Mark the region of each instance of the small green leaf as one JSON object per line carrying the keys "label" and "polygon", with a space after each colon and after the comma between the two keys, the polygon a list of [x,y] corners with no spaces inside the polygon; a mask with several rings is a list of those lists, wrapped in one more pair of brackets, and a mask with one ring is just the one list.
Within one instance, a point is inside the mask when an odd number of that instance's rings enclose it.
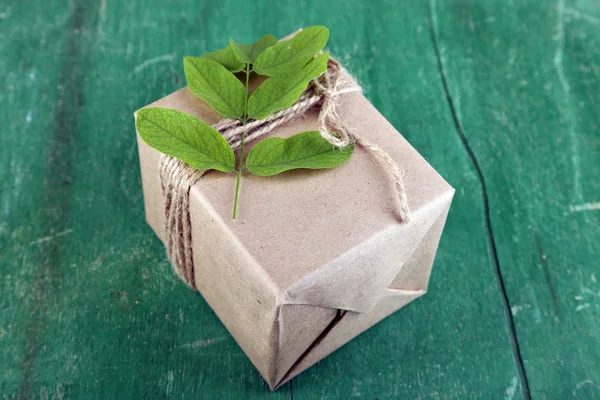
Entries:
{"label": "small green leaf", "polygon": [[246,65],[243,62],[239,61],[232,49],[229,45],[225,47],[216,51],[204,54],[202,57],[210,59],[217,62],[222,65],[228,70],[233,73],[242,71]]}
{"label": "small green leaf", "polygon": [[323,53],[315,58],[307,64],[299,71],[293,75],[285,78],[270,78],[264,81],[254,92],[248,100],[248,114],[251,119],[262,119],[267,117],[275,112],[292,106],[299,97],[304,91],[310,81],[319,77],[327,70],[328,57],[328,53]]}
{"label": "small green leaf", "polygon": [[214,129],[199,119],[180,111],[163,108],[144,108],[137,113],[136,124],[137,131],[144,141],[153,148],[163,153],[182,160],[192,167],[201,170],[215,169],[224,172],[229,172],[233,170],[235,165],[235,156],[227,141]]}
{"label": "small green leaf", "polygon": [[254,63],[253,68],[258,74],[274,77],[283,77],[292,74],[301,68],[318,52],[322,50],[328,40],[329,32],[327,28],[323,26],[313,26],[303,30],[291,39],[286,41],[280,42],[268,48],[261,54],[257,58]]}
{"label": "small green leaf", "polygon": [[260,38],[257,42],[250,44],[240,44],[230,39],[230,46],[233,52],[239,61],[243,63],[253,63],[258,56],[266,49],[271,46],[277,43],[277,39],[273,36],[268,34]]}
{"label": "small green leaf", "polygon": [[216,62],[210,59],[201,57],[184,57],[184,69],[188,85],[193,94],[201,98],[224,118],[241,118],[244,114],[247,95],[246,89],[240,80],[223,66]]}
{"label": "small green leaf", "polygon": [[307,169],[321,169],[334,168],[342,164],[349,159],[354,149],[353,144],[341,149],[334,147],[323,138],[318,131],[310,131],[295,135],[287,139],[273,137],[262,141],[252,148],[246,159],[246,166],[253,174],[261,176],[271,176],[289,170],[302,168]]}

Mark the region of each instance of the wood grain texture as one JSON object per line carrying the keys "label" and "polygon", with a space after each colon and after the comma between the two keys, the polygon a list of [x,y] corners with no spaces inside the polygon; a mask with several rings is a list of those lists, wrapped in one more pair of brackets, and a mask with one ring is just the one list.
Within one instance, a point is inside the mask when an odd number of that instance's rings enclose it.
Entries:
{"label": "wood grain texture", "polygon": [[[538,2],[527,1],[512,5],[464,3],[462,7],[441,3],[431,11],[440,47],[444,48],[442,63],[448,80],[449,98],[454,104],[458,123],[480,167],[488,189],[489,221],[497,247],[497,259],[505,281],[525,369],[533,398],[597,398],[600,394],[600,282],[596,282],[599,269],[600,213],[593,208],[600,195],[600,135],[598,129],[598,103],[600,94],[599,55],[598,3],[560,1],[541,9]],[[470,22],[458,30],[455,21],[459,17]],[[477,94],[469,89],[473,82],[477,83]]]}
{"label": "wood grain texture", "polygon": [[[253,2],[197,2],[43,1],[0,3],[0,144],[0,399],[143,398],[344,399],[348,398],[515,399],[599,398],[600,390],[600,121],[600,6],[594,0],[558,1],[548,6],[535,1],[437,1]],[[457,190],[427,295],[357,338],[273,394],[199,294],[189,291],[172,273],[160,243],[145,223],[132,111],[185,85],[181,57],[218,49],[229,37],[248,43],[268,31],[277,37],[311,24],[326,24],[331,30],[330,50],[360,79],[370,100]]]}

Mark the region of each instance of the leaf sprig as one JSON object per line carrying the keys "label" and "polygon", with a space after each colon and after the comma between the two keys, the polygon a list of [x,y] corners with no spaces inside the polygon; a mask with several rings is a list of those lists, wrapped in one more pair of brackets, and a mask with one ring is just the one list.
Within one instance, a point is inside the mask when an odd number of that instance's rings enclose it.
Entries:
{"label": "leaf sprig", "polygon": [[[184,69],[189,90],[203,100],[224,118],[238,119],[244,127],[250,120],[260,120],[293,105],[307,87],[311,80],[318,78],[327,70],[328,53],[321,53],[328,39],[329,30],[322,26],[313,26],[303,30],[290,40],[279,42],[271,35],[264,35],[256,43],[240,44],[232,40],[225,48],[197,57],[184,57]],[[147,144],[161,152],[182,160],[192,167],[201,170],[213,169],[223,172],[236,172],[237,176],[233,215],[236,219],[242,172],[246,168],[255,175],[270,176],[294,169],[316,169],[335,168],[348,160],[354,149],[353,145],[337,150],[316,131],[304,132],[285,139],[274,137],[266,139],[255,145],[244,161],[245,130],[241,136],[240,157],[236,170],[234,152],[225,139],[216,130],[197,118],[176,110],[161,108],[144,108],[138,112],[136,122],[137,131]],[[266,80],[250,95],[249,90],[249,80],[252,73],[267,76]],[[234,73],[242,73],[242,79],[238,78]]]}

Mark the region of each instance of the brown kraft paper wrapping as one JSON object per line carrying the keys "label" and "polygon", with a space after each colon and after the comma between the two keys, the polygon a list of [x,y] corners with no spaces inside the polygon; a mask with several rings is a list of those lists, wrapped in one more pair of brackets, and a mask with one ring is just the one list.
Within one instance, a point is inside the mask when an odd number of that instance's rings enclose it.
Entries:
{"label": "brown kraft paper wrapping", "polygon": [[[389,153],[403,170],[411,217],[409,222],[399,223],[396,212],[397,202],[389,172],[366,151],[358,146],[348,162],[338,168],[329,170],[295,170],[271,177],[260,177],[245,173],[242,182],[238,219],[231,219],[236,175],[210,171],[190,190],[190,205],[196,285],[198,289],[271,387],[275,389],[376,323],[426,292],[432,265],[454,191],[444,180],[359,92],[341,96],[339,112],[348,126]],[[148,146],[138,135],[138,141],[147,221],[164,243],[164,202],[160,186],[158,169],[160,153]],[[180,110],[213,124],[220,116],[187,89],[183,88],[150,105]],[[310,111],[306,116],[289,123],[270,135],[284,137],[317,128],[317,111]]]}

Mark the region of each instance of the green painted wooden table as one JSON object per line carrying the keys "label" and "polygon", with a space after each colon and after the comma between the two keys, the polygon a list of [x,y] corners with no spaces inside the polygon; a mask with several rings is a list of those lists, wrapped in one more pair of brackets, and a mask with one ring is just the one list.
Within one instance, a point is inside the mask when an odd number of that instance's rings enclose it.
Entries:
{"label": "green painted wooden table", "polygon": [[[292,2],[192,1],[160,2],[3,0],[0,9],[0,399],[89,399],[159,398],[382,399],[535,399],[600,398],[600,7],[596,0],[520,1],[302,1]],[[374,327],[273,394],[200,295],[187,290],[171,272],[161,244],[145,223],[132,111],[185,85],[180,58],[218,48],[229,36],[247,42],[266,32],[281,36],[297,28],[318,23],[331,27],[330,48],[363,83],[368,98],[457,190],[434,269],[429,294]]]}

